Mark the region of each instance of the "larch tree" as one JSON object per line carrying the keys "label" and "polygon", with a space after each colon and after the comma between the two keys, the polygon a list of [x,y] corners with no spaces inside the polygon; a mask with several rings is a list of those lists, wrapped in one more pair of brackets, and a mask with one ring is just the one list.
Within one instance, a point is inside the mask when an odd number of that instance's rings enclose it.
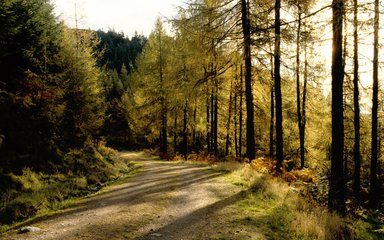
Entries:
{"label": "larch tree", "polygon": [[343,86],[344,76],[343,53],[343,27],[344,5],[344,0],[333,0],[332,6],[333,18],[332,22],[333,28],[333,38],[332,69],[332,135],[331,158],[331,174],[329,184],[330,184],[328,200],[329,208],[341,213],[345,212],[345,186],[343,170],[344,131]]}
{"label": "larch tree", "polygon": [[251,160],[255,158],[255,143],[254,120],[254,108],[252,88],[252,67],[251,44],[251,29],[249,15],[249,3],[245,0],[241,0],[241,14],[243,35],[245,72],[245,81],[246,103],[246,140],[246,152],[245,156]]}
{"label": "larch tree", "polygon": [[378,204],[379,191],[378,182],[378,176],[377,178],[378,168],[378,102],[379,80],[378,74],[379,66],[379,60],[378,62],[379,54],[379,32],[380,28],[379,23],[379,0],[375,0],[374,5],[374,26],[373,59],[373,84],[372,107],[372,124],[371,155],[370,178],[370,208],[377,208]]}
{"label": "larch tree", "polygon": [[282,104],[281,81],[280,70],[281,58],[280,60],[281,30],[281,22],[280,17],[281,1],[277,0],[275,2],[275,27],[274,25],[275,33],[275,38],[274,61],[274,86],[275,90],[276,112],[276,156],[277,160],[276,165],[276,171],[281,173],[282,169],[282,165],[284,156],[283,153],[283,123]]}
{"label": "larch tree", "polygon": [[358,0],[353,0],[353,8],[354,16],[353,20],[354,30],[354,42],[353,65],[353,86],[354,92],[353,96],[354,100],[354,176],[353,189],[355,197],[359,198],[360,186],[361,185],[360,180],[361,167],[360,136],[360,116],[359,93],[359,59],[358,26]]}
{"label": "larch tree", "polygon": [[[166,155],[168,152],[168,107],[171,88],[170,87],[170,72],[169,59],[171,58],[172,44],[173,39],[167,35],[163,27],[162,21],[159,18],[156,22],[154,30],[150,35],[142,54],[139,58],[137,64],[137,70],[134,77],[134,87],[136,91],[135,101],[136,101],[139,118],[142,122],[141,126],[149,142],[155,142],[157,138],[161,154]],[[157,137],[154,136],[157,132]]]}

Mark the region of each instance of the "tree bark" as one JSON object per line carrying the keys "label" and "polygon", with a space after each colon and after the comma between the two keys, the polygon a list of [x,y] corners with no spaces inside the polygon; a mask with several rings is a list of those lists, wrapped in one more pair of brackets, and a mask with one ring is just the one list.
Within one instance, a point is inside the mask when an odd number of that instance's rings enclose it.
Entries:
{"label": "tree bark", "polygon": [[358,49],[359,45],[358,44],[358,0],[353,0],[354,10],[354,19],[353,23],[354,27],[354,54],[353,58],[354,64],[354,75],[353,79],[354,91],[354,181],[353,186],[354,196],[359,200],[361,182],[360,184],[361,167],[360,138],[360,117],[359,94],[359,68]]}
{"label": "tree bark", "polygon": [[243,136],[243,67],[241,64],[240,75],[240,98],[239,115],[239,157],[241,158],[243,157],[242,154],[243,140],[242,142]]}
{"label": "tree bark", "polygon": [[184,108],[183,113],[184,113],[183,126],[183,148],[182,150],[185,161],[187,159],[188,151],[188,139],[187,124],[188,120],[187,117],[188,103],[188,99],[187,101],[186,99]]}
{"label": "tree bark", "polygon": [[344,79],[343,52],[343,24],[344,0],[333,0],[332,6],[333,14],[333,43],[332,66],[332,133],[331,166],[331,170],[329,194],[328,204],[330,209],[334,210],[340,213],[345,213],[345,187],[343,171],[343,155],[344,143],[343,100],[343,83]]}
{"label": "tree bark", "polygon": [[378,88],[379,84],[378,75],[378,70],[379,62],[378,64],[379,46],[379,0],[375,0],[375,6],[374,29],[374,46],[373,69],[373,88],[372,111],[372,137],[371,144],[372,142],[371,151],[371,157],[370,180],[370,208],[377,208],[378,204],[378,198],[379,192],[377,175],[378,161]]}
{"label": "tree bark", "polygon": [[214,146],[215,128],[215,112],[214,105],[215,107],[214,98],[214,87],[212,87],[211,92],[211,140],[210,138],[211,144],[211,153],[214,153],[215,148]]}
{"label": "tree bark", "polygon": [[305,142],[306,122],[306,112],[307,94],[308,74],[308,64],[307,45],[307,39],[305,39],[304,44],[305,63],[304,64],[304,80],[303,93],[302,112],[301,126],[302,130],[300,137],[301,137],[301,144],[300,142],[301,154],[302,154],[301,159],[303,159],[302,164],[302,165],[304,169],[305,155]]}
{"label": "tree bark", "polygon": [[158,34],[159,46],[159,71],[160,81],[161,101],[161,133],[162,131],[161,135],[160,152],[164,155],[168,154],[167,153],[167,109],[165,93],[163,75],[164,67],[162,43],[162,37],[161,32],[160,30]]}
{"label": "tree bark", "polygon": [[211,152],[211,145],[210,126],[210,102],[209,93],[207,93],[206,104],[206,133],[207,151],[210,152]]}
{"label": "tree bark", "polygon": [[305,157],[304,132],[302,114],[301,103],[301,99],[300,78],[300,63],[301,65],[300,56],[301,30],[302,18],[302,14],[300,4],[299,2],[297,6],[298,8],[298,26],[297,30],[296,51],[296,85],[297,107],[297,112],[299,136],[300,148],[300,167],[302,170],[305,166]]}
{"label": "tree bark", "polygon": [[174,112],[174,127],[173,131],[174,135],[173,138],[174,136],[173,142],[174,140],[174,154],[178,153],[177,152],[177,112],[175,107]]}
{"label": "tree bark", "polygon": [[276,0],[275,3],[275,41],[274,60],[275,72],[274,70],[275,80],[275,86],[276,108],[276,156],[277,160],[276,165],[276,172],[282,172],[283,154],[283,130],[282,123],[283,119],[282,114],[282,100],[281,87],[280,64],[280,35],[281,31],[280,26],[281,28],[280,16],[281,0]]}
{"label": "tree bark", "polygon": [[217,157],[218,155],[218,117],[218,83],[216,79],[215,81],[215,85],[214,102],[214,107],[213,105],[214,111],[214,119],[213,130],[213,147],[214,153]]}
{"label": "tree bark", "polygon": [[245,80],[246,102],[246,125],[247,131],[246,131],[247,147],[245,156],[251,160],[255,158],[255,143],[254,120],[254,107],[253,103],[252,82],[252,73],[251,50],[251,35],[250,22],[248,14],[248,4],[246,0],[242,0],[242,25],[244,45],[244,51],[245,73]]}
{"label": "tree bark", "polygon": [[[270,121],[270,127],[269,146],[269,157],[272,158],[274,157],[274,135],[275,123],[274,125],[275,119],[275,107],[274,88],[274,72],[272,67],[271,68],[271,80],[272,82],[270,90],[270,116],[271,114]],[[271,66],[273,66],[273,56],[271,56],[271,61],[270,59]]]}
{"label": "tree bark", "polygon": [[230,95],[228,107],[228,116],[227,127],[226,142],[225,155],[227,156],[229,155],[230,139],[230,128],[231,124],[232,110],[233,90],[233,80],[231,80],[230,89]]}

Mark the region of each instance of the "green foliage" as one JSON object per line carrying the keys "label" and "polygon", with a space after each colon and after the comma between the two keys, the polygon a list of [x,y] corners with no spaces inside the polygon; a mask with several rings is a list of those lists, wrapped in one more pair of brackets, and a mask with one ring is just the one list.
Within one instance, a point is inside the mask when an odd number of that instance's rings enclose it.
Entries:
{"label": "green foliage", "polygon": [[132,147],[136,144],[133,128],[135,130],[134,121],[132,115],[134,106],[131,74],[136,68],[136,62],[139,55],[142,51],[147,41],[146,37],[137,34],[130,39],[121,33],[117,33],[112,30],[105,32],[100,30],[95,33],[99,39],[98,43],[94,48],[97,52],[98,56],[97,61],[98,66],[103,68],[102,76],[102,80],[107,102],[106,107],[106,117],[102,133],[106,140],[108,145],[124,149]]}
{"label": "green foliage", "polygon": [[136,59],[141,52],[146,43],[147,40],[145,36],[137,34],[137,33],[130,39],[122,33],[118,33],[113,30],[106,32],[99,30],[95,33],[100,39],[100,43],[95,47],[101,55],[98,59],[99,66],[105,66],[109,69],[118,71],[120,73],[125,67],[129,74],[133,71],[136,65]]}

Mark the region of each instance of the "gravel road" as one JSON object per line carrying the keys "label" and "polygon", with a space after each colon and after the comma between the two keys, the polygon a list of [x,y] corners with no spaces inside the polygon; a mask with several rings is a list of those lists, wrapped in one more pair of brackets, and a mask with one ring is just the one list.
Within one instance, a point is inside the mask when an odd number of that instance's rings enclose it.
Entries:
{"label": "gravel road", "polygon": [[102,240],[125,239],[200,239],[265,239],[251,226],[245,226],[238,223],[236,218],[241,215],[234,204],[241,199],[243,194],[241,189],[226,181],[222,173],[216,172],[207,168],[190,164],[159,161],[138,152],[122,152],[121,156],[142,165],[142,171],[125,182],[108,187],[100,194],[83,200],[74,207],[59,214],[36,221],[32,226],[42,230],[23,234],[11,233],[0,236],[0,239],[26,239],[30,240],[47,239],[98,239]]}

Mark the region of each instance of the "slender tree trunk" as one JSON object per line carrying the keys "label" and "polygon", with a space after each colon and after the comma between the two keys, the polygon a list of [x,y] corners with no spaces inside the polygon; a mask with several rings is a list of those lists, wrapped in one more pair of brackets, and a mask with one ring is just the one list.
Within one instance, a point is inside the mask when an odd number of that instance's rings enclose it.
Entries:
{"label": "slender tree trunk", "polygon": [[242,142],[243,136],[243,67],[241,64],[240,75],[240,98],[239,115],[239,157],[241,158],[243,157],[242,154],[243,140]]}
{"label": "slender tree trunk", "polygon": [[195,150],[199,150],[201,149],[197,149],[196,132],[196,127],[197,121],[196,123],[197,117],[197,108],[196,99],[194,104],[193,119],[193,126],[192,139],[193,147]]}
{"label": "slender tree trunk", "polygon": [[210,102],[209,93],[207,93],[206,104],[206,133],[207,151],[210,152],[211,152],[211,146],[210,141],[211,143],[210,128]]}
{"label": "slender tree trunk", "polygon": [[377,174],[378,164],[378,88],[379,84],[378,75],[378,70],[379,62],[378,64],[379,48],[379,13],[379,0],[375,0],[375,6],[374,29],[374,46],[373,69],[373,88],[372,111],[372,137],[371,144],[372,142],[371,151],[372,151],[371,156],[370,181],[370,208],[377,208],[378,204],[379,191],[378,184]]}
{"label": "slender tree trunk", "polygon": [[274,70],[275,80],[275,86],[276,108],[276,159],[277,157],[276,169],[277,173],[282,171],[283,154],[283,130],[282,123],[283,119],[282,114],[282,100],[281,87],[280,64],[280,34],[281,30],[280,27],[281,23],[280,20],[280,16],[281,0],[276,0],[275,3],[275,43],[274,60],[275,72]]}
{"label": "slender tree trunk", "polygon": [[162,107],[161,114],[161,126],[162,132],[161,137],[162,135],[161,144],[161,148],[160,150],[162,154],[167,154],[167,108],[166,104],[164,87],[163,70],[162,48],[161,36],[159,33],[160,53],[160,57],[159,55],[160,61],[159,67],[160,77],[161,99],[161,109]]}
{"label": "slender tree trunk", "polygon": [[304,44],[304,52],[305,56],[304,71],[304,79],[303,94],[302,111],[301,128],[301,132],[300,139],[301,137],[300,143],[301,153],[302,165],[304,169],[305,155],[305,142],[306,122],[306,108],[307,94],[308,74],[308,69],[307,42],[305,39]]}
{"label": "slender tree trunk", "polygon": [[232,110],[233,90],[233,80],[231,80],[230,89],[230,97],[228,107],[228,116],[227,127],[226,142],[225,155],[227,156],[229,155],[230,137],[230,128],[231,124]]}
{"label": "slender tree trunk", "polygon": [[333,10],[333,43],[332,66],[332,138],[331,161],[331,172],[328,204],[330,208],[340,213],[344,213],[345,209],[345,187],[343,171],[343,156],[344,142],[343,93],[344,68],[343,63],[343,24],[344,2],[343,0],[333,0],[332,8]]}
{"label": "slender tree trunk", "polygon": [[253,104],[252,81],[252,73],[251,50],[251,31],[250,22],[248,14],[248,4],[246,0],[242,0],[242,26],[244,42],[244,50],[245,72],[245,80],[246,102],[246,107],[247,111],[246,112],[247,116],[246,121],[246,126],[247,130],[246,132],[247,144],[246,157],[251,160],[255,158],[255,144],[254,121],[254,108]]}
{"label": "slender tree trunk", "polygon": [[300,148],[300,163],[301,161],[300,167],[302,170],[305,166],[304,142],[303,121],[302,117],[301,100],[300,77],[300,63],[301,65],[300,56],[300,52],[301,34],[302,14],[300,5],[298,2],[298,16],[299,14],[298,23],[297,33],[296,48],[296,85],[297,107],[297,111],[299,136]]}
{"label": "slender tree trunk", "polygon": [[177,152],[177,112],[175,107],[174,112],[174,127],[173,132],[174,134],[173,138],[174,136],[174,154],[178,153]]}
{"label": "slender tree trunk", "polygon": [[215,112],[214,105],[215,107],[214,98],[214,86],[211,91],[211,140],[210,138],[211,144],[211,153],[214,153],[215,148],[214,144],[215,132]]}
{"label": "slender tree trunk", "polygon": [[274,157],[274,135],[275,123],[274,125],[275,119],[275,107],[274,88],[274,74],[273,67],[272,67],[274,63],[273,62],[273,57],[272,55],[270,60],[271,66],[271,72],[270,70],[272,85],[271,83],[270,92],[270,116],[271,114],[270,121],[270,130],[269,135],[270,133],[269,140],[269,157],[272,158]]}
{"label": "slender tree trunk", "polygon": [[183,126],[183,150],[182,148],[184,159],[187,159],[188,151],[188,139],[187,124],[188,120],[187,117],[188,103],[188,99],[187,101],[186,99],[184,108],[183,113],[184,113]]}
{"label": "slender tree trunk", "polygon": [[237,123],[237,110],[238,112],[237,105],[237,100],[238,96],[237,91],[237,87],[236,87],[234,99],[234,136],[235,146],[235,150],[236,158],[240,157],[239,156],[238,146],[237,131],[238,124]]}
{"label": "slender tree trunk", "polygon": [[354,178],[353,189],[355,197],[358,199],[360,198],[360,185],[361,187],[360,178],[361,169],[360,136],[360,117],[359,94],[359,71],[358,50],[358,46],[359,48],[358,41],[358,0],[354,0],[353,4],[354,6],[354,55],[353,59],[354,63],[354,76],[353,80],[354,90]]}
{"label": "slender tree trunk", "polygon": [[214,116],[213,133],[213,139],[214,153],[217,157],[218,155],[218,118],[218,83],[216,79],[215,81],[215,85],[214,102],[214,107],[213,105],[214,111]]}
{"label": "slender tree trunk", "polygon": [[[345,70],[347,55],[348,57],[348,36],[346,32],[347,26],[348,21],[347,20],[346,12],[344,10],[343,16],[344,26],[343,28],[345,32],[344,36],[343,51],[343,66]],[[348,164],[349,152],[350,152],[348,144],[344,144],[344,180],[347,181],[349,175],[348,168]],[[347,106],[347,97],[348,96],[344,95],[344,106]],[[348,85],[349,85],[349,81],[345,84]],[[346,120],[346,118],[344,115],[344,120]]]}

